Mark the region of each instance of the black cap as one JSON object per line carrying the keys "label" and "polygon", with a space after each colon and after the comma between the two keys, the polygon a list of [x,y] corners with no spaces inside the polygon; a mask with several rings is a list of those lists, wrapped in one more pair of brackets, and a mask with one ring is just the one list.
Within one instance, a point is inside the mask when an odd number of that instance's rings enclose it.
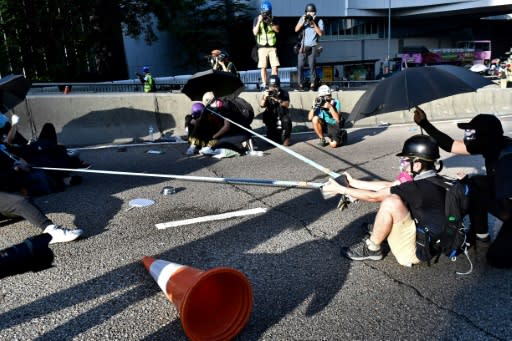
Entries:
{"label": "black cap", "polygon": [[279,87],[280,85],[280,78],[276,75],[271,75],[269,79],[269,85],[271,86],[275,86]]}
{"label": "black cap", "polygon": [[496,116],[489,114],[479,114],[473,118],[470,122],[464,123],[458,123],[458,127],[462,129],[474,129],[477,133],[477,135],[494,136],[502,136],[504,132],[502,125],[500,121]]}
{"label": "black cap", "polygon": [[305,6],[305,12],[315,12],[316,14],[316,8],[315,4],[311,3],[310,3]]}

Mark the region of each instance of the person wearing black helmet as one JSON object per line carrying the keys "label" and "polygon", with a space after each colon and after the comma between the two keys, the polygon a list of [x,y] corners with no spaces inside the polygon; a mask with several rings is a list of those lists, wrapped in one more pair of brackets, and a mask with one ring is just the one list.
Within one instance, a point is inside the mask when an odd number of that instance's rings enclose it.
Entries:
{"label": "person wearing black helmet", "polygon": [[322,191],[328,195],[343,194],[361,200],[372,202],[380,202],[380,206],[374,221],[370,237],[349,247],[342,248],[342,254],[352,260],[379,260],[384,257],[380,246],[386,239],[391,251],[399,263],[404,266],[411,266],[420,262],[416,254],[416,226],[428,226],[433,235],[439,235],[443,230],[445,219],[445,189],[429,179],[438,176],[436,166],[440,156],[438,145],[434,139],[426,135],[415,135],[406,140],[401,152],[396,155],[400,157],[400,163],[414,180],[401,183],[399,180],[393,181],[368,181],[355,179],[345,172],[349,186],[342,186],[332,179],[323,186]]}
{"label": "person wearing black helmet", "polygon": [[488,212],[503,222],[500,232],[489,248],[487,258],[490,264],[497,267],[512,267],[512,254],[510,246],[512,245],[512,171],[512,139],[505,135],[501,122],[496,116],[489,114],[480,114],[474,117],[470,122],[457,124],[459,128],[464,130],[464,136],[462,140],[455,140],[433,126],[428,120],[424,111],[417,106],[414,111],[414,121],[439,143],[440,148],[450,153],[462,155],[482,155],[485,161],[486,175],[477,175],[470,178],[472,185],[469,213],[471,237],[479,241],[490,242],[488,227]]}
{"label": "person wearing black helmet", "polygon": [[304,15],[300,17],[295,27],[295,32],[299,32],[300,42],[300,47],[298,51],[298,90],[303,90],[304,86],[303,81],[303,75],[305,62],[307,58],[310,73],[310,90],[315,90],[317,84],[316,63],[316,57],[321,51],[318,42],[319,37],[324,34],[324,25],[323,20],[318,17],[316,7],[313,3],[311,3],[306,5]]}
{"label": "person wearing black helmet", "polygon": [[292,127],[292,123],[288,109],[290,100],[288,92],[280,88],[280,78],[275,75],[271,75],[269,81],[269,88],[263,94],[260,100],[260,107],[265,108],[263,114],[263,121],[267,129],[267,137],[275,142],[281,143],[287,147],[290,143],[290,139]]}

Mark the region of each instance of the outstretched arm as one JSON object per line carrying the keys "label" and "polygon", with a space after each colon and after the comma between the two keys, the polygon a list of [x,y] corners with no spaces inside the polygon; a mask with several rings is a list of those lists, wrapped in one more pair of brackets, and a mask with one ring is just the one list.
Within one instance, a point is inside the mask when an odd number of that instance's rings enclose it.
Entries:
{"label": "outstretched arm", "polygon": [[440,131],[431,124],[428,120],[424,111],[420,108],[417,105],[414,110],[414,121],[422,128],[432,137],[435,139],[441,149],[456,154],[462,154],[469,155],[469,154],[463,141],[461,140],[455,140],[450,137],[446,134]]}

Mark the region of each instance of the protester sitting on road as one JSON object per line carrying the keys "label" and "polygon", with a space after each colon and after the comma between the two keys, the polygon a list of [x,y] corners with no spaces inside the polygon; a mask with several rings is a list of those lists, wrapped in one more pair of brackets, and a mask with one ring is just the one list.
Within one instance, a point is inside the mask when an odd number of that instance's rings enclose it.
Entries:
{"label": "protester sitting on road", "polygon": [[414,121],[437,141],[440,147],[445,151],[461,155],[482,155],[485,161],[486,175],[482,176],[472,176],[471,181],[473,185],[470,195],[470,202],[469,215],[471,236],[477,240],[484,241],[489,241],[488,226],[488,213],[492,214],[503,222],[500,232],[488,250],[487,257],[490,264],[497,267],[512,267],[512,252],[510,248],[512,244],[512,174],[512,139],[504,135],[504,131],[501,122],[496,116],[487,114],[480,114],[476,116],[468,123],[459,123],[458,127],[464,130],[464,140],[455,140],[433,126],[428,120],[424,111],[417,106],[414,111]]}
{"label": "protester sitting on road", "polygon": [[[17,130],[19,119],[13,115],[13,124],[11,125],[8,118],[4,115],[0,115],[0,129],[7,138],[8,143],[6,147],[9,152],[26,161],[32,166],[59,168],[72,168],[77,169],[90,167],[90,164],[81,160],[77,155],[69,155],[66,147],[58,143],[55,128],[51,123],[45,123],[39,135],[37,140],[28,142]],[[62,191],[67,186],[81,183],[81,177],[77,175],[70,176],[69,172],[59,171],[44,171],[47,177],[50,192]],[[5,131],[8,131],[7,135]]]}
{"label": "protester sitting on road", "polygon": [[273,75],[269,79],[269,89],[264,92],[260,100],[260,106],[266,110],[262,113],[264,123],[266,126],[268,138],[277,143],[281,143],[286,146],[290,146],[290,139],[292,128],[292,121],[289,115],[288,109],[290,100],[288,92],[280,88],[280,77]]}
{"label": "protester sitting on road", "polygon": [[[319,138],[319,145],[323,147],[327,145],[333,148],[340,146],[343,144],[346,132],[342,130],[344,124],[344,120],[339,113],[341,105],[339,101],[332,98],[332,95],[330,87],[326,85],[321,85],[318,90],[318,96],[315,100],[311,109],[308,114],[308,118],[312,123],[314,131]],[[325,136],[329,138],[329,142],[326,141]]]}
{"label": "protester sitting on road", "polygon": [[345,172],[350,187],[342,186],[332,179],[321,189],[328,194],[343,194],[364,201],[381,203],[372,227],[370,237],[347,248],[342,248],[342,254],[349,259],[358,261],[365,260],[381,260],[383,256],[381,245],[386,239],[392,252],[399,264],[409,267],[420,262],[416,254],[416,226],[428,226],[433,236],[442,232],[445,220],[445,189],[428,179],[438,175],[434,165],[439,158],[439,149],[434,139],[425,135],[415,135],[405,141],[402,152],[396,155],[402,158],[401,163],[408,163],[409,174],[413,177],[413,181],[400,183],[400,181],[367,181],[355,179]]}
{"label": "protester sitting on road", "polygon": [[84,232],[80,229],[70,230],[56,225],[37,208],[30,200],[27,196],[27,181],[31,180],[26,176],[30,171],[29,165],[22,160],[17,159],[4,150],[0,151],[0,214],[8,218],[17,217],[23,217],[34,225],[43,229],[44,233],[48,233],[53,237],[50,243],[67,242],[77,239]]}

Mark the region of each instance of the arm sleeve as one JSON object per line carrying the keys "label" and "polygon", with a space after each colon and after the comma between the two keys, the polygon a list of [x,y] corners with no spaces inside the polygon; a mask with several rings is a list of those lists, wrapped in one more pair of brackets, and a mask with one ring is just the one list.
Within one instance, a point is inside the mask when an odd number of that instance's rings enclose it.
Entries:
{"label": "arm sleeve", "polygon": [[424,129],[431,137],[435,139],[438,144],[440,148],[448,152],[451,152],[452,147],[454,140],[450,137],[433,126],[428,120],[425,119],[419,123],[420,127]]}

